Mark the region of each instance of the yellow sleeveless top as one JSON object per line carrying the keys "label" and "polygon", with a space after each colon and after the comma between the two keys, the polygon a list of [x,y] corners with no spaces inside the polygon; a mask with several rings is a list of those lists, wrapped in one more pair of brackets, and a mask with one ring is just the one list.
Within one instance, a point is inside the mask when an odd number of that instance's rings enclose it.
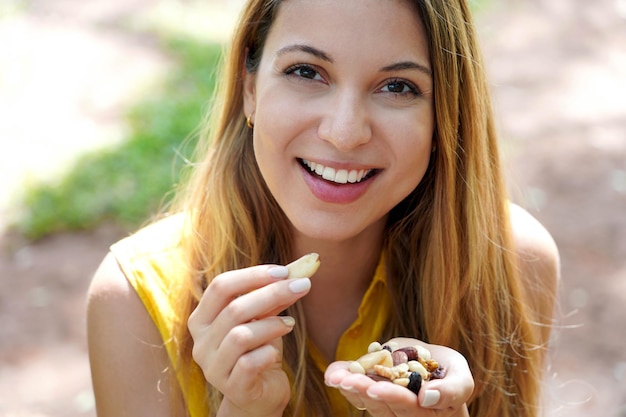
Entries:
{"label": "yellow sleeveless top", "polygon": [[[139,296],[161,335],[171,362],[176,370],[179,383],[182,379],[182,370],[177,365],[177,346],[172,337],[174,325],[178,320],[186,321],[186,317],[178,317],[176,302],[172,289],[179,283],[178,279],[186,274],[179,274],[185,268],[179,243],[182,237],[183,223],[183,215],[174,215],[142,229],[136,233],[112,245],[111,250],[127,278]],[[386,287],[384,269],[381,261],[376,270],[375,275],[360,305],[357,319],[341,336],[334,360],[353,360],[365,353],[369,343],[380,339],[389,317],[391,309],[391,303]],[[207,417],[208,407],[205,400],[205,380],[199,368],[195,367],[191,372],[191,383],[181,384],[181,389],[190,417]],[[327,392],[331,401],[334,416],[349,416],[354,409],[336,389],[327,387]],[[328,364],[313,344],[309,342],[309,349],[317,367],[324,372]]]}

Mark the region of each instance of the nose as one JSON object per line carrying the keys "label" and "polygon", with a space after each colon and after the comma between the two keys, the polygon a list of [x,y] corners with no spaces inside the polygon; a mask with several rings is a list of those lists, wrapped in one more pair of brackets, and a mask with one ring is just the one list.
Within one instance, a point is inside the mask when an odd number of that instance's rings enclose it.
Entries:
{"label": "nose", "polygon": [[337,149],[343,151],[348,151],[358,147],[370,141],[372,134],[368,109],[366,100],[356,92],[346,91],[337,91],[333,94],[318,128],[318,134],[321,139],[332,144]]}

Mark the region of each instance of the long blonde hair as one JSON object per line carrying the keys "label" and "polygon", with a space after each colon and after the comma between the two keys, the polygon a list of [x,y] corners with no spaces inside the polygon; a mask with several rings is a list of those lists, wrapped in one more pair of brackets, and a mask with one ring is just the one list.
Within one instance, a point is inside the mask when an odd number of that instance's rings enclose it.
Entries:
{"label": "long blonde hair", "polygon": [[[489,417],[537,416],[541,375],[541,353],[538,330],[534,328],[518,280],[508,221],[507,199],[500,171],[498,149],[487,85],[469,8],[465,0],[412,0],[413,4],[425,26],[428,37],[434,78],[435,116],[434,151],[427,173],[418,187],[390,213],[384,245],[389,289],[396,305],[386,337],[405,336],[451,347],[465,355],[477,384],[469,407],[471,416]],[[262,54],[264,42],[281,2],[277,0],[251,0],[245,7],[226,58],[217,99],[198,149],[199,160],[177,207],[189,214],[189,230],[184,243],[191,271],[181,296],[180,317],[188,317],[209,281],[220,273],[261,263],[286,263],[291,259],[288,221],[265,185],[255,161],[251,137],[243,112],[243,71],[254,72]],[[285,339],[285,363],[293,382],[292,399],[285,415],[332,415],[324,392],[322,376],[306,353],[306,322],[298,303],[287,313],[296,317],[297,328]],[[186,321],[180,321],[176,334],[181,344],[180,363],[190,368],[194,366]],[[217,412],[221,395],[212,387],[207,385],[207,399],[212,416]]]}

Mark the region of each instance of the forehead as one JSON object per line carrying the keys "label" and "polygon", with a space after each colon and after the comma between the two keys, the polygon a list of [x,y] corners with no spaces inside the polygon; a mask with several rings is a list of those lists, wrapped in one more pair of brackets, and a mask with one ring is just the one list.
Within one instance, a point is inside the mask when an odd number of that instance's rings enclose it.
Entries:
{"label": "forehead", "polygon": [[406,0],[284,0],[281,4],[266,40],[266,47],[280,48],[292,43],[306,43],[313,42],[316,46],[328,51],[337,50],[343,54],[351,52],[373,58],[382,53],[395,54],[413,52],[428,58],[428,48],[425,30],[415,5]]}

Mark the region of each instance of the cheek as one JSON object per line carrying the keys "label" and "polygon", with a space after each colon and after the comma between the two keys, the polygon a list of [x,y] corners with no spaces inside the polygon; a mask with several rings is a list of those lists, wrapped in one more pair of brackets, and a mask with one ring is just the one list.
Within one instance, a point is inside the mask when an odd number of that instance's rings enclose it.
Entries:
{"label": "cheek", "polygon": [[[394,129],[394,133],[391,145],[401,165],[405,166],[418,168],[427,165],[431,155],[434,130],[432,121],[425,114],[421,117],[416,117],[417,121],[398,125],[398,128]],[[409,136],[404,132],[412,132]]]}
{"label": "cheek", "polygon": [[301,137],[311,122],[310,112],[303,106],[276,92],[272,94],[264,94],[258,102],[263,104],[257,107],[253,137],[255,154],[257,161],[264,175],[284,169],[291,168],[296,164],[296,142],[301,141]]}
{"label": "cheek", "polygon": [[290,104],[283,99],[271,96],[263,97],[263,105],[258,107],[255,116],[255,124],[254,139],[258,146],[262,146],[277,149],[284,148],[292,138],[296,135],[296,131],[301,122],[302,114],[297,110],[299,106],[287,105]]}
{"label": "cheek", "polygon": [[418,134],[413,139],[400,144],[396,147],[395,154],[400,168],[398,174],[397,180],[404,185],[403,190],[407,195],[415,189],[422,180],[428,168],[432,153],[432,137],[433,133],[432,124],[424,123],[421,129],[417,130]]}
{"label": "cheek", "polygon": [[[280,191],[281,188],[285,187],[290,180],[288,173],[292,174],[291,171],[296,164],[295,156],[290,153],[290,144],[295,134],[293,127],[288,116],[283,118],[281,113],[273,113],[277,110],[265,108],[265,112],[259,112],[256,121],[253,134],[253,147],[256,161],[263,178],[273,194]],[[281,117],[271,116],[276,114],[281,114]]]}
{"label": "cheek", "polygon": [[274,173],[278,168],[276,157],[280,152],[280,148],[278,146],[278,141],[267,140],[269,136],[265,133],[256,125],[253,135],[253,146],[255,158],[258,166],[263,178],[271,189],[272,182],[271,178],[276,175]]}

